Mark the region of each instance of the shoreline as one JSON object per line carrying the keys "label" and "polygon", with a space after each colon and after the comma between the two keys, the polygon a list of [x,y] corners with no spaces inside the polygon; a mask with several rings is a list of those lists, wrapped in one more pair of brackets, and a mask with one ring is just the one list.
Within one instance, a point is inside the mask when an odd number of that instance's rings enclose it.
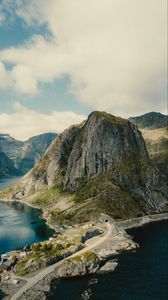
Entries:
{"label": "shoreline", "polygon": [[[130,251],[137,248],[138,246],[131,237],[127,234],[126,230],[129,229],[143,226],[143,225],[158,221],[167,220],[168,218],[168,213],[163,213],[161,214],[151,215],[147,215],[142,217],[136,218],[120,221],[116,221],[112,219],[107,224],[107,226],[112,226],[116,227],[116,233],[115,237],[120,235],[119,241],[122,243],[119,245],[123,251]],[[118,263],[116,262],[111,263],[110,268],[113,266],[113,269],[106,270],[109,266],[105,264],[111,261],[108,259],[113,255],[119,254],[120,249],[115,250],[113,247],[113,236],[108,234],[107,241],[104,241],[102,245],[103,245],[104,252],[101,253],[101,246],[95,248],[94,251],[101,261],[106,262],[103,266],[107,272],[113,272]],[[58,278],[57,273],[57,267],[55,270],[53,264],[51,267],[51,272],[47,273],[39,280],[31,288],[26,290],[26,297],[31,300],[32,296],[38,294],[41,290],[43,285],[47,286],[47,289],[50,295],[52,288],[52,282]],[[49,222],[46,215],[47,211],[45,209],[41,209],[29,203],[24,202],[23,200],[7,199],[0,199],[0,202],[6,203],[19,202],[23,204],[38,210],[42,212],[40,217],[46,220],[46,224],[51,228],[55,230],[54,225],[52,228]],[[91,244],[86,246],[92,248],[94,247]],[[111,248],[109,248],[110,242],[112,242]],[[63,261],[60,261],[60,265],[64,263]],[[112,250],[116,252],[117,253],[111,253]],[[86,250],[82,249],[79,253]],[[101,270],[100,265],[98,270]],[[124,244],[125,248],[122,248]],[[73,255],[78,255],[77,253]],[[31,294],[31,290],[32,292],[34,294]],[[106,234],[107,236],[107,231]],[[115,263],[115,268],[114,266]],[[20,288],[18,291],[19,292]]]}
{"label": "shoreline", "polygon": [[[113,219],[114,220],[114,224],[120,228],[125,230],[129,229],[143,226],[150,223],[155,222],[161,221],[168,220],[168,212],[164,212],[166,213],[161,213],[146,215],[141,217],[126,219],[128,220],[123,220],[117,221]],[[5,198],[7,199],[0,199],[0,202],[6,203],[19,202],[30,207],[38,210],[41,211],[41,215],[40,217],[44,219],[49,227],[55,231],[56,231],[56,225],[51,224],[51,223],[47,217],[47,214],[48,210],[44,208],[39,208],[39,207],[34,205],[31,203],[23,201],[24,200],[9,199]]]}
{"label": "shoreline", "polygon": [[168,220],[168,212],[166,212],[164,213],[148,215],[142,217],[134,218],[126,220],[120,221],[116,221],[115,224],[121,228],[125,230],[140,227],[150,223],[161,221]]}
{"label": "shoreline", "polygon": [[52,230],[56,231],[56,226],[55,226],[49,222],[49,220],[46,215],[48,211],[43,208],[39,208],[39,207],[32,204],[33,203],[26,202],[22,200],[10,199],[4,198],[6,199],[0,199],[0,202],[5,203],[9,203],[16,202],[21,203],[25,205],[30,207],[31,208],[41,211],[41,215],[39,217],[45,220],[45,222]]}

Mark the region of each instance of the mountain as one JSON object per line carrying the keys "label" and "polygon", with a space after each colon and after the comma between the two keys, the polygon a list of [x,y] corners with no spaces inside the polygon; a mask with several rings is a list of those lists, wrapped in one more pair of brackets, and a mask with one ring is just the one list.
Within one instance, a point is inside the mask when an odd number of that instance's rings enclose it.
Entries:
{"label": "mountain", "polygon": [[18,171],[14,166],[13,162],[2,152],[0,150],[0,178],[9,176],[14,175],[12,176],[16,175],[16,176],[18,175]]}
{"label": "mountain", "polygon": [[152,112],[138,117],[130,118],[130,121],[137,125],[143,136],[145,140],[146,144],[150,157],[153,162],[167,177],[168,179],[168,116],[162,114],[160,113]]}
{"label": "mountain", "polygon": [[0,147],[3,153],[5,153],[8,158],[12,160],[16,168],[17,168],[17,160],[20,155],[21,150],[24,144],[24,142],[17,140],[13,138],[8,134],[0,134]]}
{"label": "mountain", "polygon": [[163,128],[168,126],[168,116],[166,115],[164,115],[158,112],[150,112],[140,116],[134,117],[128,119],[136,125],[137,125],[139,129],[148,128],[148,129],[152,129]]}
{"label": "mountain", "polygon": [[45,152],[54,139],[57,137],[57,134],[53,133],[47,133],[36,136],[35,136],[29,139],[25,142],[24,142],[20,155],[17,159],[17,163],[18,167],[22,174],[24,174],[30,170],[36,163]]}
{"label": "mountain", "polygon": [[20,174],[24,174],[30,170],[44,153],[53,140],[57,137],[57,134],[53,133],[46,133],[31,138],[24,142],[22,141],[17,140],[11,137],[10,135],[6,134],[0,134],[0,147],[2,150],[6,155],[13,163],[15,167],[19,172]]}
{"label": "mountain", "polygon": [[[109,214],[116,218],[126,218],[148,213],[162,212],[168,209],[168,201],[167,197],[168,189],[165,176],[151,163],[145,143],[141,133],[136,126],[129,121],[104,112],[96,112],[90,114],[87,120],[78,126],[73,126],[66,130],[51,144],[46,152],[36,165],[18,184],[13,192],[15,199],[24,198],[37,192],[39,196],[37,203],[42,206],[50,204],[51,199],[51,209],[55,204],[54,200],[58,202],[61,196],[57,198],[52,194],[54,189],[61,191],[62,195],[68,192],[71,197],[71,205],[76,207],[66,212],[66,217],[71,218],[86,218],[90,215],[96,215],[97,213],[104,212]],[[43,197],[38,193],[46,191],[48,190],[46,198],[43,193]],[[50,194],[53,196],[49,199]],[[35,199],[33,195],[31,199]]]}

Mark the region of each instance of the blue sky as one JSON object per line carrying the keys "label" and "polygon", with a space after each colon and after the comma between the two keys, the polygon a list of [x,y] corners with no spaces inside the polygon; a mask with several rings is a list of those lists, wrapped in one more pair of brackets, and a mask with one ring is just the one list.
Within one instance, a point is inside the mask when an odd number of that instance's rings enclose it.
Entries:
{"label": "blue sky", "polygon": [[151,111],[167,112],[167,72],[166,68],[167,50],[166,40],[167,32],[166,0],[106,0],[102,2],[98,0],[88,1],[90,0],[15,0],[0,0],[0,132],[7,132],[17,138],[24,139],[36,134],[49,131],[60,132],[71,124],[81,122],[93,110],[104,110],[123,117],[138,115]]}

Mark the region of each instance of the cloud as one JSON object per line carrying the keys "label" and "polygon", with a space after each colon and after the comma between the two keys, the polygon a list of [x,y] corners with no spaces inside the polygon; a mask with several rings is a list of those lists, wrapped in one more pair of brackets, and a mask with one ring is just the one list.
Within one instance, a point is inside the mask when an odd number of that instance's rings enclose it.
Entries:
{"label": "cloud", "polygon": [[54,111],[49,115],[44,114],[36,112],[22,105],[18,102],[14,102],[13,109],[13,113],[0,113],[0,126],[1,130],[0,133],[9,133],[13,137],[19,139],[24,140],[32,136],[47,132],[54,132],[59,133],[68,127],[73,124],[77,124],[81,122],[86,118],[84,115],[76,114],[70,111],[59,111],[61,112]]}
{"label": "cloud", "polygon": [[2,13],[0,13],[0,25],[1,27],[4,22],[5,20],[5,15]]}
{"label": "cloud", "polygon": [[0,87],[6,88],[7,87],[10,85],[8,74],[8,73],[5,68],[3,63],[0,61]]}
{"label": "cloud", "polygon": [[[166,112],[166,90],[167,46],[166,42],[167,30],[166,0],[106,0],[102,1],[96,0],[56,0],[29,0],[17,0],[14,9],[15,14],[24,20],[27,26],[37,26],[46,25],[51,34],[47,39],[42,36],[34,36],[24,44],[19,47],[11,48],[0,52],[0,59],[4,62],[11,63],[15,66],[8,74],[13,87],[18,93],[35,95],[40,92],[39,83],[47,83],[67,74],[72,78],[70,90],[78,100],[89,105],[94,109],[101,109],[125,116],[141,113],[150,110],[160,110]],[[9,7],[13,1],[8,0]]]}

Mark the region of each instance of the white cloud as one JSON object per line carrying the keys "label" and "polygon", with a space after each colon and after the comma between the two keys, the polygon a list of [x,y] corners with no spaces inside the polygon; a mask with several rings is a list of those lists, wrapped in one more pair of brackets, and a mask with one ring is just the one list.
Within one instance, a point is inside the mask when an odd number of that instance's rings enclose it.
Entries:
{"label": "white cloud", "polygon": [[81,122],[86,118],[84,115],[76,114],[70,111],[59,111],[61,112],[54,111],[49,115],[36,112],[22,105],[18,102],[15,102],[13,106],[13,113],[0,113],[0,129],[1,127],[0,133],[8,133],[12,136],[18,139],[24,140],[32,136],[47,132],[53,132],[60,133],[66,128],[73,124],[77,124]]}
{"label": "white cloud", "polygon": [[[2,61],[14,64],[14,69],[8,74],[16,91],[20,93],[35,94],[39,92],[38,83],[43,82],[50,82],[67,73],[72,81],[71,91],[75,94],[78,100],[88,104],[95,109],[108,110],[115,114],[126,116],[152,110],[166,111],[166,89],[167,47],[166,43],[167,31],[167,17],[166,12],[167,0],[106,0],[102,1],[96,0],[56,0],[32,0],[28,1],[22,0],[16,0],[15,14],[22,18],[30,26],[47,24],[53,37],[47,40],[43,37],[35,36],[25,44],[17,48],[11,48],[0,52],[0,57]],[[8,0],[8,5],[13,1]]]}
{"label": "white cloud", "polygon": [[0,13],[0,26],[2,26],[5,21],[5,15],[2,13]]}
{"label": "white cloud", "polygon": [[9,79],[8,74],[2,62],[0,60],[0,87],[1,87],[5,88],[9,86]]}

